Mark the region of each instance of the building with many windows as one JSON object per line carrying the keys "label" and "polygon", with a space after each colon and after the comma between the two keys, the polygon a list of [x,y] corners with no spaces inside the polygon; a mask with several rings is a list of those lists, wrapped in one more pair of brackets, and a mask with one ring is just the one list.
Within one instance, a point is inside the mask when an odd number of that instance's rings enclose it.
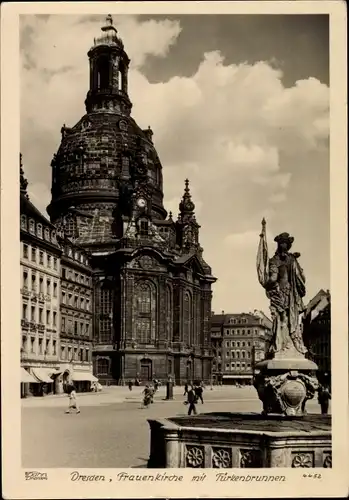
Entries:
{"label": "building with many windows", "polygon": [[252,384],[254,372],[254,365],[265,358],[266,351],[269,345],[272,324],[271,320],[262,313],[256,311],[253,313],[227,314],[213,315],[211,322],[211,337],[214,348],[215,354],[213,365],[213,373],[217,381],[222,380],[223,384]]}
{"label": "building with many windows", "polygon": [[164,382],[171,373],[179,384],[191,379],[210,380],[212,356],[210,338],[211,286],[215,281],[210,267],[205,261],[199,239],[200,226],[195,218],[195,208],[187,180],[176,221],[164,208],[162,166],[154,145],[152,129],[141,129],[131,115],[132,104],[128,94],[128,70],[130,61],[112,19],[109,15],[100,36],[96,38],[88,53],[90,73],[89,88],[85,101],[86,113],[71,129],[63,125],[61,132],[61,144],[52,161],[52,199],[47,209],[52,223],[91,255],[94,294],[93,353],[94,373],[104,384],[123,384],[126,380],[138,378],[144,383],[156,377]]}
{"label": "building with many windows", "polygon": [[35,394],[41,394],[45,392],[58,392],[57,375],[59,371],[59,343],[60,321],[59,301],[60,293],[60,264],[61,250],[57,240],[56,229],[36,208],[29,199],[26,190],[27,184],[21,166],[20,220],[20,238],[21,254],[20,258],[21,276],[21,306],[22,310],[21,327],[21,365],[22,395]]}
{"label": "building with many windows", "polygon": [[223,377],[222,364],[223,335],[223,327],[225,320],[225,315],[223,310],[221,314],[214,314],[212,311],[211,320],[211,345],[213,354],[212,371],[212,381],[214,384],[221,385]]}
{"label": "building with many windows", "polygon": [[303,336],[304,342],[309,352],[309,357],[318,365],[317,378],[323,383],[330,383],[331,379],[331,296],[329,291],[320,290],[308,304],[303,315]]}
{"label": "building with many windows", "polygon": [[61,286],[60,315],[61,313],[60,347],[59,355],[61,376],[60,381],[64,388],[67,384],[73,382],[78,391],[85,391],[90,390],[91,382],[96,382],[97,378],[92,375],[92,331],[93,297],[92,272],[90,265],[90,257],[83,249],[77,246],[68,237],[58,237],[62,249],[61,264],[60,268]]}

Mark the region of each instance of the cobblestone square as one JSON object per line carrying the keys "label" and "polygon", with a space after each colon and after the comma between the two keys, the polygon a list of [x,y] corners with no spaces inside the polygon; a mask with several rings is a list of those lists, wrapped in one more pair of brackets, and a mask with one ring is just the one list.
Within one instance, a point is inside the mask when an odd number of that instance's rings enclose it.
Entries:
{"label": "cobblestone square", "polygon": [[[48,468],[52,467],[67,468],[99,468],[108,467],[113,468],[146,467],[149,454],[150,433],[147,418],[157,418],[187,414],[187,408],[183,403],[183,387],[175,387],[175,400],[164,402],[165,390],[162,386],[157,394],[153,405],[146,409],[141,409],[141,388],[136,388],[131,392],[123,388],[111,388],[97,394],[84,394],[79,396],[80,414],[66,415],[67,397],[31,399],[22,401],[22,466],[26,468]],[[208,388],[204,392],[205,405],[197,404],[198,413],[221,411],[261,412],[261,405],[254,388],[215,387],[212,391]],[[316,400],[308,403],[307,409],[311,413],[319,413],[319,407]]]}

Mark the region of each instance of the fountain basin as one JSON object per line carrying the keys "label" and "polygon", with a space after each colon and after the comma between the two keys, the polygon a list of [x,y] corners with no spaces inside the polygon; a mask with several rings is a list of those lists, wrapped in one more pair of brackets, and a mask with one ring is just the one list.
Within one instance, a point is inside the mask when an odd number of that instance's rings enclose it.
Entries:
{"label": "fountain basin", "polygon": [[331,435],[331,415],[311,414],[299,417],[290,417],[278,415],[270,415],[266,417],[256,413],[209,413],[193,416],[184,416],[153,420],[148,420],[151,434],[150,452],[148,468],[254,468],[297,467],[309,468],[320,467],[328,468],[332,466]]}

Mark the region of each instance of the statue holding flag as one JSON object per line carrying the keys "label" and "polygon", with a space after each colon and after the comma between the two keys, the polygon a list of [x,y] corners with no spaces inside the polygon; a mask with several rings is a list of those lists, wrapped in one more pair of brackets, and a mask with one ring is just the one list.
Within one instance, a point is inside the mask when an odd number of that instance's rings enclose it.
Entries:
{"label": "statue holding flag", "polygon": [[305,357],[307,350],[304,344],[300,327],[299,316],[304,311],[303,298],[305,294],[305,277],[298,260],[300,254],[290,252],[294,239],[287,233],[282,233],[274,238],[277,248],[274,256],[269,259],[266,235],[266,223],[263,218],[257,257],[257,268],[258,280],[265,290],[270,302],[270,309],[273,321],[272,328],[272,341],[265,360],[256,364],[257,373],[254,379],[254,385],[263,404],[263,415],[274,413],[291,416],[304,415],[306,401],[313,398],[318,385],[317,381],[313,374],[317,369],[317,365]]}
{"label": "statue holding flag", "polygon": [[304,355],[307,351],[303,341],[298,318],[304,309],[303,298],[305,294],[305,277],[298,260],[300,253],[290,253],[294,238],[287,233],[281,233],[273,239],[277,244],[275,255],[269,260],[266,236],[266,223],[263,218],[257,257],[257,270],[259,282],[266,289],[266,294],[270,301],[270,309],[273,322],[272,333],[272,340],[269,354],[289,357],[291,353],[295,355],[299,354]]}

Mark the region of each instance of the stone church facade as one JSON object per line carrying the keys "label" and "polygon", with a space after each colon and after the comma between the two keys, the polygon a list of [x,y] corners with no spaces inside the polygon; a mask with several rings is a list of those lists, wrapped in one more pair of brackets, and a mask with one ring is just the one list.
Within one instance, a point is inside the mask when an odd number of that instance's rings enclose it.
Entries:
{"label": "stone church facade", "polygon": [[88,53],[90,68],[90,87],[85,101],[86,113],[73,128],[63,126],[61,144],[52,162],[52,199],[48,209],[52,223],[91,254],[94,296],[93,353],[94,373],[102,383],[121,384],[128,380],[138,378],[143,382],[156,378],[165,381],[170,373],[179,384],[189,380],[210,380],[212,357],[210,341],[211,286],[215,281],[210,268],[204,260],[199,240],[199,225],[195,217],[195,206],[190,193],[189,180],[185,181],[184,193],[179,205],[179,214],[176,220],[164,209],[162,167],[154,146],[152,129],[142,130],[131,117],[132,105],[128,95],[128,69],[130,61],[109,15],[101,33]]}

